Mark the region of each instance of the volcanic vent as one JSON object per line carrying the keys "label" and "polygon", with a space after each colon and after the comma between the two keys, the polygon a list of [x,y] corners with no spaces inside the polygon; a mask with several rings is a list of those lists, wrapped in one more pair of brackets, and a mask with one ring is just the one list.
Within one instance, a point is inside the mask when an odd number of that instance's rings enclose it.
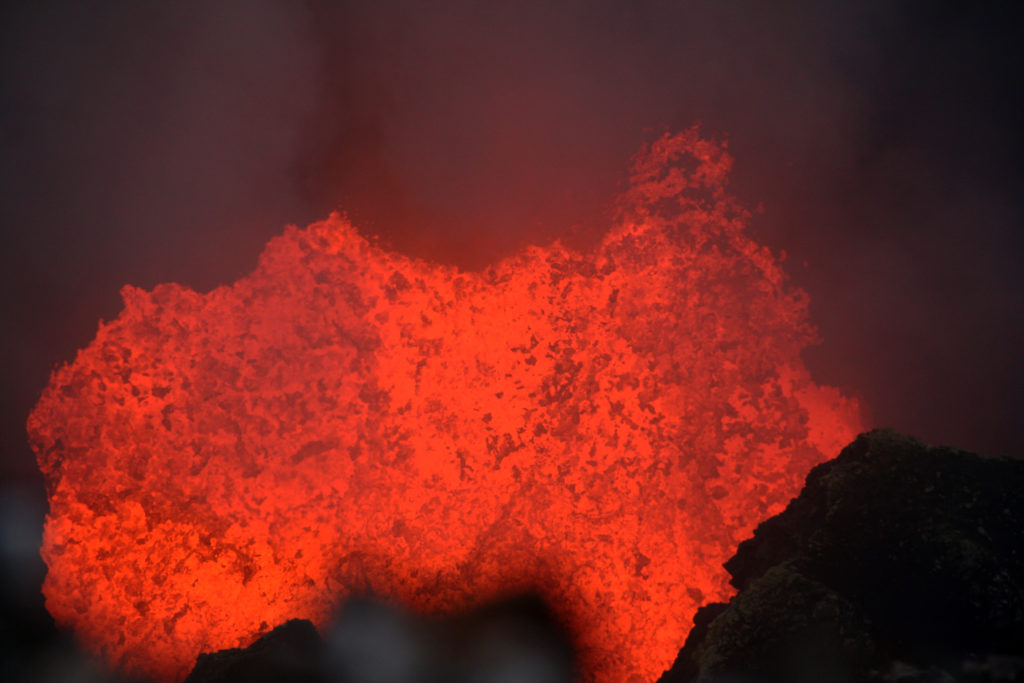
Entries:
{"label": "volcanic vent", "polygon": [[673,661],[699,604],[731,594],[721,564],[758,521],[781,510],[811,466],[837,453],[862,427],[855,403],[811,381],[799,353],[815,340],[803,293],[788,287],[776,258],[743,232],[748,216],[724,190],[731,161],[724,148],[690,131],[657,140],[638,156],[616,225],[589,254],[557,245],[529,249],[480,272],[462,272],[375,248],[339,215],[271,240],[252,275],[204,295],[171,283],[148,292],[125,286],[125,308],[71,364],[57,369],[28,422],[31,440],[47,482],[50,506],[41,550],[50,570],[43,586],[49,612],[110,664],[128,673],[170,680],[183,678],[200,652],[244,645],[294,616],[323,624],[343,596],[366,590],[436,614],[460,609],[510,590],[532,588],[544,594],[574,628],[588,679],[603,681],[653,680]]}

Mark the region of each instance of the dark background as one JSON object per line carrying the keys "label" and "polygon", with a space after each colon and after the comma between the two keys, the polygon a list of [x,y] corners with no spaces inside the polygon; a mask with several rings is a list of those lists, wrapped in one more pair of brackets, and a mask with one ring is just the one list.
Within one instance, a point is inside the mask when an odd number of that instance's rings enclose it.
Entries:
{"label": "dark background", "polygon": [[0,538],[4,572],[5,633],[48,629],[37,590],[44,570],[37,554],[46,494],[24,435],[24,421],[53,369],[91,341],[99,319],[117,317],[120,286],[177,281],[205,292],[251,271],[264,244],[288,223],[306,224],[342,207],[362,229],[403,252],[475,269],[531,243],[562,239],[581,249],[601,238],[607,209],[625,182],[630,156],[661,132],[701,123],[704,134],[726,140],[736,160],[732,189],[756,213],[750,229],[757,240],[787,255],[792,282],[807,290],[824,343],[805,354],[815,379],[863,399],[871,426],[890,426],[926,440],[994,454],[1016,455],[1024,372],[1024,259],[1022,255],[1022,4],[807,0],[800,2],[289,2],[39,2],[5,7],[0,16],[0,247],[2,255]]}

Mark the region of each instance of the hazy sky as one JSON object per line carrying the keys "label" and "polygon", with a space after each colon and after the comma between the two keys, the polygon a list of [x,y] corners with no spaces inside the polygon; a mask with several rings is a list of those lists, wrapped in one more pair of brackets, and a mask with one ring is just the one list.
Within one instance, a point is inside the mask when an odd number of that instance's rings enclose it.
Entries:
{"label": "hazy sky", "polygon": [[1023,26],[1020,3],[850,2],[600,2],[280,2],[29,3],[3,10],[0,73],[0,218],[2,222],[3,476],[26,482],[41,498],[43,489],[24,437],[23,423],[54,365],[68,360],[95,335],[97,321],[118,315],[120,286],[179,281],[204,291],[251,271],[265,242],[289,223],[304,225],[339,207],[396,249],[473,269],[529,244],[562,238],[582,248],[602,234],[604,211],[625,182],[630,156],[660,132],[700,123],[706,135],[727,139],[736,163],[732,189],[749,208],[764,207],[753,219],[751,234],[777,252],[786,251],[792,282],[807,289],[824,343],[806,355],[816,379],[862,397],[873,411],[872,424],[893,427],[925,439],[992,453],[1016,451],[1024,384],[1024,259],[1022,255],[1022,75],[1018,55]]}

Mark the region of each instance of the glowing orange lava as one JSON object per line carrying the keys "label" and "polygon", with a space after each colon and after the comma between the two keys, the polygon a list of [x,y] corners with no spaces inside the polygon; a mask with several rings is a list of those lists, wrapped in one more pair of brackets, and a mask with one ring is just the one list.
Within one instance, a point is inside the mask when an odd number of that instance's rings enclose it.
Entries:
{"label": "glowing orange lava", "polygon": [[433,613],[453,611],[521,586],[539,589],[574,627],[588,680],[652,681],[671,664],[701,603],[730,596],[722,563],[760,520],[781,510],[811,466],[835,454],[862,428],[855,403],[811,381],[799,353],[814,340],[803,293],[788,287],[775,257],[744,234],[748,216],[723,189],[732,158],[692,130],[660,139],[639,155],[617,225],[590,254],[558,245],[531,248],[480,272],[464,272],[377,249],[339,215],[271,240],[252,275],[204,295],[175,284],[123,289],[125,308],[72,363],[57,370],[28,422],[31,440],[48,483],[50,509],[41,550],[50,570],[43,587],[50,613],[110,663],[125,672],[168,680],[182,679],[200,652],[244,646],[280,622],[299,616],[323,625],[342,597],[366,589]]}

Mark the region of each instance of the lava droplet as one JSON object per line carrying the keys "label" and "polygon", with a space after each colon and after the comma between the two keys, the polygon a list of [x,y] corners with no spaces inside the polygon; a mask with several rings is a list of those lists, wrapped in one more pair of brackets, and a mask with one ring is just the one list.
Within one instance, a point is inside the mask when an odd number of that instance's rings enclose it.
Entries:
{"label": "lava droplet", "polygon": [[724,189],[732,158],[694,129],[658,140],[639,154],[614,226],[594,250],[581,254],[558,244],[532,248],[476,273],[416,260],[375,247],[339,215],[271,240],[252,274],[204,295],[175,284],[123,289],[125,308],[73,362],[55,371],[27,425],[47,485],[50,504],[41,551],[49,569],[43,589],[50,614],[116,669],[171,682],[183,678],[200,652],[247,645],[275,625],[301,617],[323,626],[343,597],[370,592],[434,614],[450,613],[514,591],[540,591],[574,632],[588,681],[653,680],[672,663],[699,604],[731,595],[721,564],[759,521],[782,510],[812,466],[837,453],[863,427],[856,402],[812,381],[799,355],[815,338],[804,293],[789,286],[776,258],[744,233],[748,215]]}

